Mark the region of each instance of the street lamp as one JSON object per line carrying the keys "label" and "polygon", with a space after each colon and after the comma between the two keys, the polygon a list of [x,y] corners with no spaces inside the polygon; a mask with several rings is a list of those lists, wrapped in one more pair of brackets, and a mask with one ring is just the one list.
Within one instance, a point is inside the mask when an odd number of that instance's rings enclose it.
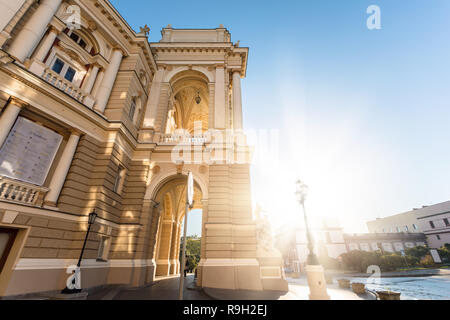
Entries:
{"label": "street lamp", "polygon": [[316,255],[314,251],[314,242],[310,231],[307,214],[306,215],[305,203],[308,193],[309,189],[307,185],[300,180],[296,181],[296,193],[297,199],[302,207],[304,215],[305,226],[309,253],[305,269],[307,276],[309,286],[310,290],[310,300],[329,300],[330,298],[327,292],[326,280],[323,267],[320,264]]}
{"label": "street lamp", "polygon": [[309,188],[307,185],[300,180],[298,180],[296,184],[296,194],[297,198],[303,209],[304,217],[308,247],[309,253],[307,261],[307,265],[320,265],[317,257],[314,251],[314,241],[311,235],[307,216],[305,206],[305,202],[308,194]]}
{"label": "street lamp", "polygon": [[[80,276],[81,261],[82,263],[83,256],[87,242],[92,225],[94,224],[98,216],[94,209],[94,211],[89,214],[88,221],[88,229],[85,238],[81,253],[78,261],[76,270],[75,271],[75,276],[73,281],[77,281],[76,277]],[[80,293],[82,288],[78,288],[70,289],[66,287],[62,292],[64,294],[71,294]]]}

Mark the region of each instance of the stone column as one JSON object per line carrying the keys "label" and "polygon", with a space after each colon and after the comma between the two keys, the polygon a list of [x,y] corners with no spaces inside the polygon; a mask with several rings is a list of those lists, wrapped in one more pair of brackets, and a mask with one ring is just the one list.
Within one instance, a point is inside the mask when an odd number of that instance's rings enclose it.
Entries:
{"label": "stone column", "polygon": [[172,232],[172,237],[170,255],[170,274],[173,275],[177,274],[177,262],[178,258],[177,255],[178,249],[177,251],[178,239],[178,235],[179,237],[178,230],[178,224],[175,220],[173,223]]}
{"label": "stone column", "polygon": [[59,196],[64,184],[72,162],[78,143],[80,139],[80,132],[73,132],[70,137],[67,143],[61,158],[57,166],[50,183],[49,187],[50,191],[45,198],[45,202],[47,205],[56,206]]}
{"label": "stone column", "polygon": [[168,276],[170,273],[170,254],[171,250],[172,232],[172,220],[166,220],[162,222],[161,229],[161,234],[160,238],[159,251],[157,263],[156,274],[158,276]]}
{"label": "stone column", "polygon": [[242,101],[241,78],[241,72],[239,71],[234,71],[233,74],[233,83],[232,81],[233,87],[233,119],[234,129],[235,131],[244,129],[243,128],[243,122],[242,105]]}
{"label": "stone column", "polygon": [[99,70],[100,70],[98,65],[96,64],[94,64],[91,69],[88,77],[86,83],[85,81],[84,89],[86,93],[90,94],[93,88],[96,81]]}
{"label": "stone column", "polygon": [[226,99],[225,94],[225,70],[224,66],[218,66],[216,69],[215,97],[214,114],[214,125],[215,129],[226,129],[226,112],[225,103]]}
{"label": "stone column", "polygon": [[8,103],[5,110],[0,118],[0,147],[3,145],[9,134],[20,112],[25,105],[16,100],[11,99]]}
{"label": "stone column", "polygon": [[34,56],[35,59],[41,62],[43,62],[48,53],[51,49],[56,38],[60,32],[60,31],[55,28],[51,26],[50,25],[48,33],[42,43],[38,50],[36,52]]}
{"label": "stone column", "polygon": [[57,11],[63,0],[42,0],[38,8],[19,33],[9,48],[9,54],[21,62],[23,62],[31,55],[32,51],[38,44],[46,30],[48,25]]}
{"label": "stone column", "polygon": [[93,97],[97,97],[97,94],[99,90],[101,84],[105,73],[104,70],[105,69],[100,69],[99,74],[98,72],[97,78],[93,87],[91,94]]}
{"label": "stone column", "polygon": [[103,113],[109,100],[112,91],[123,57],[123,53],[121,49],[115,49],[112,56],[110,63],[105,73],[101,84],[98,91],[97,96],[96,110]]}
{"label": "stone column", "polygon": [[159,105],[159,101],[161,89],[161,85],[163,80],[164,74],[164,69],[159,69],[155,74],[152,83],[148,100],[145,112],[144,121],[144,128],[154,129],[156,122],[157,111]]}

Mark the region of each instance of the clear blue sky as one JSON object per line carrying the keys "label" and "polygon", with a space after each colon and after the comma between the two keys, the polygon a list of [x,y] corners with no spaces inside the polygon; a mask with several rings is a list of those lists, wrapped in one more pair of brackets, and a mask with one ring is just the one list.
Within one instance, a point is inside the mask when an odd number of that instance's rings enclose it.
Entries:
{"label": "clear blue sky", "polygon": [[[253,172],[253,198],[266,208],[274,221],[284,221],[276,218],[296,214],[293,183],[297,177],[303,177],[312,189],[308,206],[312,216],[339,216],[348,231],[365,231],[365,220],[410,210],[414,207],[450,200],[450,6],[449,0],[421,0],[399,1],[386,0],[233,1],[188,1],[174,0],[169,2],[116,0],[112,2],[134,29],[147,24],[152,28],[150,41],[159,41],[161,28],[171,23],[174,28],[214,28],[223,23],[231,32],[233,41],[241,40],[241,45],[250,47],[248,74],[243,83],[245,127],[256,129],[279,129],[280,166],[255,165]],[[382,29],[370,31],[366,27],[366,8],[373,3],[381,7]]]}

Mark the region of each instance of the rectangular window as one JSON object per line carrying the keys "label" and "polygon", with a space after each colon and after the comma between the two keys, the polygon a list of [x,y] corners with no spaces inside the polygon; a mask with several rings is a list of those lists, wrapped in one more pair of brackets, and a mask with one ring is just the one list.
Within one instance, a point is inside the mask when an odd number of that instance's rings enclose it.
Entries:
{"label": "rectangular window", "polygon": [[108,261],[109,252],[110,248],[110,237],[104,237],[102,236],[100,240],[99,248],[98,252],[97,261],[104,262]]}
{"label": "rectangular window", "polygon": [[435,226],[433,221],[430,221],[429,223],[432,229],[435,229]]}
{"label": "rectangular window", "polygon": [[116,175],[114,184],[113,189],[114,192],[120,194],[123,186],[125,175],[125,170],[123,167],[119,166],[118,170]]}
{"label": "rectangular window", "polygon": [[13,245],[17,234],[17,230],[12,229],[0,228],[0,273],[1,273],[7,260],[8,256]]}
{"label": "rectangular window", "polygon": [[405,232],[409,232],[409,230],[408,226],[406,226],[404,227],[405,231]]}
{"label": "rectangular window", "polygon": [[450,226],[450,223],[447,217],[446,219],[445,217],[444,222],[447,227]]}
{"label": "rectangular window", "polygon": [[398,227],[396,228],[397,232],[398,233],[402,232],[401,231],[400,227]]}
{"label": "rectangular window", "polygon": [[78,42],[79,38],[79,36],[77,34],[73,33],[70,35],[70,38],[76,42]]}
{"label": "rectangular window", "polygon": [[418,230],[418,226],[415,224],[413,224],[413,226],[414,230]]}
{"label": "rectangular window", "polygon": [[76,72],[73,68],[69,67],[65,75],[65,79],[71,82],[72,82],[76,73]]}
{"label": "rectangular window", "polygon": [[79,43],[80,47],[83,47],[81,48],[85,49],[87,45],[85,41],[81,39],[80,39]]}
{"label": "rectangular window", "polygon": [[56,60],[52,68],[52,70],[58,74],[60,74],[64,66],[64,62],[59,59],[56,59]]}
{"label": "rectangular window", "polygon": [[437,239],[440,240],[441,240],[441,239],[440,235],[437,235]]}
{"label": "rectangular window", "polygon": [[133,98],[133,100],[131,104],[129,114],[129,118],[132,120],[134,120],[134,117],[136,109],[136,102]]}

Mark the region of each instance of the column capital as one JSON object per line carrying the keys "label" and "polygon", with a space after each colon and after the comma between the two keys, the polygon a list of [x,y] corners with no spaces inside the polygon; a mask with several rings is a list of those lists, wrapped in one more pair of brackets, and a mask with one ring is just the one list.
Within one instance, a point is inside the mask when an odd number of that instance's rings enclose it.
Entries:
{"label": "column capital", "polygon": [[116,45],[112,47],[112,51],[115,52],[120,52],[122,55],[123,56],[127,55],[126,54],[125,50],[121,47],[117,45]]}
{"label": "column capital", "polygon": [[49,25],[48,31],[49,33],[53,33],[57,35],[59,35],[62,31],[60,30],[56,27],[52,25]]}
{"label": "column capital", "polygon": [[80,137],[85,133],[80,130],[76,128],[72,128],[71,130],[71,134],[72,136],[76,136]]}
{"label": "column capital", "polygon": [[9,104],[12,104],[22,109],[23,109],[29,106],[29,104],[18,98],[14,97],[10,97]]}
{"label": "column capital", "polygon": [[239,73],[240,76],[242,76],[242,69],[240,68],[232,68],[231,71],[233,75],[237,73]]}

